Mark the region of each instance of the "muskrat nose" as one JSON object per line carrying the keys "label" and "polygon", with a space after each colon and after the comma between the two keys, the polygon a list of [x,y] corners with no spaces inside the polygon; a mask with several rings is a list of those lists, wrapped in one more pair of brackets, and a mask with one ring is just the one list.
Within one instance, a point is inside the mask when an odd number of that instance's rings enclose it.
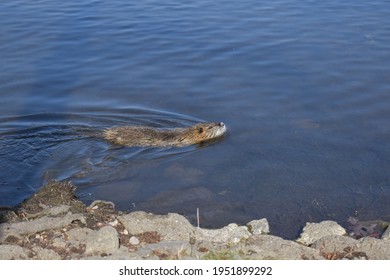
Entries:
{"label": "muskrat nose", "polygon": [[220,122],[218,124],[220,127],[224,127],[226,125],[222,122]]}

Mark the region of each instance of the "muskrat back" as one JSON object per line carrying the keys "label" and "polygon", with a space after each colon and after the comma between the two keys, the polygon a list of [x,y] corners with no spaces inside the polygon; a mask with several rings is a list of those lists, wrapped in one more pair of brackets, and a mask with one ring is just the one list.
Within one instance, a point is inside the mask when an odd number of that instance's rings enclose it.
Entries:
{"label": "muskrat back", "polygon": [[197,144],[222,137],[227,131],[225,124],[222,122],[207,122],[203,123],[199,123],[189,127],[169,129],[160,129],[144,126],[125,126],[109,128],[103,131],[103,135],[105,139],[114,144],[124,146],[156,146],[160,147],[171,146],[185,146]]}

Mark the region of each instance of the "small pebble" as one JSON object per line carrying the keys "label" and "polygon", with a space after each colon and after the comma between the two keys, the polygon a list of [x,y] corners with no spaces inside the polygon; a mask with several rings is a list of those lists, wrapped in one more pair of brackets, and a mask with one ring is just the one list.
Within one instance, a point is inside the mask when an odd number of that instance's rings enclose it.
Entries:
{"label": "small pebble", "polygon": [[140,243],[139,239],[134,236],[130,237],[129,241],[131,245],[138,245]]}
{"label": "small pebble", "polygon": [[127,235],[129,234],[128,230],[124,229],[122,233],[122,234]]}
{"label": "small pebble", "polygon": [[95,210],[96,210],[100,207],[97,205],[94,206],[90,209]]}
{"label": "small pebble", "polygon": [[118,225],[118,223],[119,223],[117,219],[111,222],[109,222],[110,225],[114,227]]}

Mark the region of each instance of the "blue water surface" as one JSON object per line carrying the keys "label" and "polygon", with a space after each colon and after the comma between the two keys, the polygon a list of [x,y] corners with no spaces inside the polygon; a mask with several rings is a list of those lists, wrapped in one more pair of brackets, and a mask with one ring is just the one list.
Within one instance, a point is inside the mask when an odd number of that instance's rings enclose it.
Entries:
{"label": "blue water surface", "polygon": [[[254,219],[267,218],[273,234],[294,239],[305,223],[332,219],[345,226],[349,215],[362,220],[377,219],[390,221],[390,2],[383,0],[308,1],[204,0],[193,1],[57,0],[4,0],[0,5],[0,205],[16,205],[51,179],[70,180],[78,186],[77,194],[86,204],[96,199],[112,200],[120,210],[142,210],[158,213],[179,212],[195,222],[196,208],[200,209],[201,227],[220,227],[232,222],[243,224]],[[99,137],[99,131],[107,127],[130,124],[160,127],[178,127],[190,125],[199,121],[223,121],[228,127],[228,134],[223,141],[205,147],[165,148],[114,147]]]}

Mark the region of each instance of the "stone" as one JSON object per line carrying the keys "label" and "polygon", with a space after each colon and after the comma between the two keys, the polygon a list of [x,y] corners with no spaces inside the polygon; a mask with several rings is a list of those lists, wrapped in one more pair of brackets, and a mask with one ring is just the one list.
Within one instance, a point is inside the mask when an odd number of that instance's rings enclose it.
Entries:
{"label": "stone", "polygon": [[195,233],[195,237],[196,241],[209,241],[215,243],[237,243],[241,241],[250,237],[251,233],[249,232],[247,227],[243,226],[239,226],[233,223],[220,229],[208,229],[196,228]]}
{"label": "stone", "polygon": [[57,237],[52,240],[52,246],[55,247],[62,249],[65,249],[67,245],[66,241],[61,237]]}
{"label": "stone", "polygon": [[345,259],[367,259],[386,260],[390,259],[390,240],[384,240],[371,237],[365,237],[358,240],[351,237],[345,236],[327,236],[320,239],[313,243],[312,247],[320,251],[322,255],[326,254],[328,258],[335,257],[338,255]]}
{"label": "stone", "polygon": [[365,252],[366,256],[367,254],[368,259],[377,260],[389,260],[390,258],[390,240],[383,240],[371,237],[366,237],[358,240],[358,243],[355,249],[354,247],[353,250]]}
{"label": "stone", "polygon": [[0,260],[14,260],[27,259],[31,259],[33,255],[32,251],[29,250],[25,248],[23,248],[17,245],[13,245],[3,244],[5,245],[0,245]]}
{"label": "stone", "polygon": [[88,235],[86,239],[86,246],[85,253],[88,254],[104,253],[109,254],[113,252],[119,248],[119,240],[117,231],[113,227],[109,226],[105,226],[98,230],[93,232],[93,233]]}
{"label": "stone", "polygon": [[96,209],[102,208],[115,209],[115,204],[113,202],[109,201],[99,200],[95,200],[90,204],[89,208],[93,210],[98,210]]}
{"label": "stone", "polygon": [[388,226],[385,231],[382,235],[381,238],[384,240],[390,240],[390,226]]}
{"label": "stone", "polygon": [[120,246],[118,250],[116,250],[109,254],[100,254],[96,255],[86,256],[79,258],[82,260],[137,260],[141,259],[138,253],[134,252],[129,252],[127,247],[121,246]]}
{"label": "stone", "polygon": [[134,236],[130,237],[129,241],[131,245],[139,245],[140,243],[139,239]]}
{"label": "stone", "polygon": [[248,223],[247,225],[250,232],[254,235],[268,234],[270,232],[269,229],[269,225],[267,219],[264,218],[259,220],[254,220]]}
{"label": "stone", "polygon": [[138,254],[143,258],[148,259],[163,259],[180,259],[184,256],[189,256],[191,252],[191,247],[189,243],[184,241],[165,240],[158,243],[152,244],[148,244],[144,246],[138,250]]}
{"label": "stone", "polygon": [[114,221],[107,223],[110,225],[114,227],[116,227],[118,224],[119,223],[117,219],[114,220]]}
{"label": "stone", "polygon": [[35,258],[41,260],[59,260],[62,258],[56,252],[50,249],[46,249],[36,246],[31,249],[35,252],[36,256]]}
{"label": "stone", "polygon": [[48,215],[52,216],[56,216],[64,214],[68,212],[70,208],[70,205],[59,205],[61,206],[57,206],[49,208],[48,209],[47,211],[49,212]]}
{"label": "stone", "polygon": [[251,234],[246,226],[239,226],[236,224],[230,224],[220,229],[203,229],[192,226],[187,219],[180,215],[171,213],[167,215],[158,215],[150,214],[141,211],[137,211],[123,216],[118,217],[119,220],[131,234],[135,235],[147,232],[155,231],[160,235],[162,240],[181,240],[190,241],[191,237],[198,241],[203,240],[218,243],[222,243],[226,242],[237,243],[251,236]]}
{"label": "stone", "polygon": [[320,255],[318,250],[313,249],[300,244],[294,241],[281,239],[283,238],[270,235],[254,235],[246,241],[245,246],[239,247],[241,253],[244,259],[252,259],[289,260],[296,259],[294,260],[305,259],[324,259]]}
{"label": "stone", "polygon": [[70,246],[77,247],[81,244],[85,244],[87,241],[88,236],[93,234],[95,232],[91,229],[89,228],[75,228],[70,230],[66,233],[67,239],[67,240]]}
{"label": "stone", "polygon": [[137,235],[142,233],[147,232],[155,231],[161,236],[162,240],[189,240],[193,234],[194,228],[189,222],[186,218],[178,214],[170,213],[167,215],[157,215],[151,214],[141,211],[137,211],[121,216],[119,216],[118,219],[124,226],[129,233],[133,235]]}
{"label": "stone", "polygon": [[346,234],[346,230],[335,222],[333,221],[322,221],[324,222],[316,223],[307,223],[305,227],[304,226],[303,231],[297,241],[298,242],[305,245],[310,245],[314,243],[315,241],[320,239],[326,236],[331,236],[335,235],[337,236],[344,235]]}
{"label": "stone", "polygon": [[64,227],[77,220],[85,223],[85,217],[80,214],[73,214],[69,213],[62,217],[50,218],[52,217],[44,217],[37,219],[29,221],[14,223],[11,224],[9,223],[0,224],[0,242],[2,242],[9,236],[19,236],[25,234],[32,234],[43,231],[48,230]]}
{"label": "stone", "polygon": [[341,251],[345,248],[349,246],[356,246],[357,242],[359,241],[355,239],[348,236],[342,236],[338,235],[338,236],[333,235],[331,236],[326,236],[319,239],[314,242],[311,246],[311,247],[321,251],[323,250],[328,251]]}

